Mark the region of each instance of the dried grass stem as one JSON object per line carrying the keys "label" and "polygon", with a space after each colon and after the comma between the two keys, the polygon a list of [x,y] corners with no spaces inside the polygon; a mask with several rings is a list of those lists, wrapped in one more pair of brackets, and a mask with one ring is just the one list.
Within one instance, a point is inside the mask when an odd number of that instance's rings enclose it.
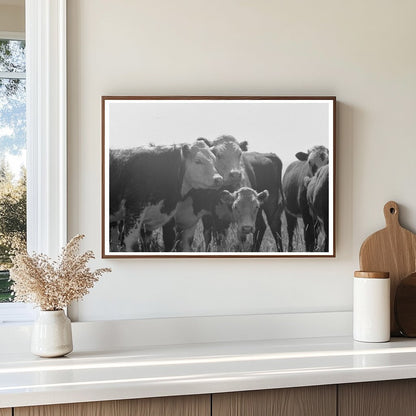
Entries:
{"label": "dried grass stem", "polygon": [[92,271],[87,265],[88,261],[94,258],[93,252],[89,251],[78,255],[80,242],[85,235],[76,235],[63,249],[61,254],[56,262],[44,254],[35,254],[29,255],[26,250],[17,253],[13,259],[13,266],[10,271],[10,278],[13,282],[12,290],[15,294],[14,302],[24,302],[33,303],[43,310],[59,310],[69,305],[72,301],[80,299],[86,295],[103,273],[110,272],[111,268],[102,268]]}

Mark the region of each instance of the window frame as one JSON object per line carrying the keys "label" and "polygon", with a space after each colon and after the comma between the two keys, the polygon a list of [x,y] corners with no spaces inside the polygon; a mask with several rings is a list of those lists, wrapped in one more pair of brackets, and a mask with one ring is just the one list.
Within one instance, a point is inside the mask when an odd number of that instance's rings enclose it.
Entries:
{"label": "window frame", "polygon": [[[23,32],[0,31],[0,40],[8,40],[21,41],[25,41],[25,33]],[[26,71],[24,72],[1,72],[0,70],[0,79],[26,79]]]}
{"label": "window frame", "polygon": [[[26,41],[26,69],[27,91],[26,113],[27,121],[27,241],[28,252],[41,252],[55,258],[67,241],[67,82],[66,59],[66,0],[25,0],[25,34],[18,32],[0,32],[9,39],[18,40],[14,38],[23,35]],[[0,305],[0,324],[29,322],[34,319],[34,311],[30,305],[15,303],[5,303]]]}
{"label": "window frame", "polygon": [[20,32],[4,31],[0,31],[0,37],[1,39],[12,40],[25,40],[25,32]]}

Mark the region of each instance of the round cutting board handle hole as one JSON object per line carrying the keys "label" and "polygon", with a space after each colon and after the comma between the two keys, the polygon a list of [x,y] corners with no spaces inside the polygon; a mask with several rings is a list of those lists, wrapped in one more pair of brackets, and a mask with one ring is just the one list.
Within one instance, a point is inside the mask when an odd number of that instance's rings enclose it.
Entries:
{"label": "round cutting board handle hole", "polygon": [[393,214],[395,214],[396,211],[394,207],[391,207],[390,209],[390,213]]}

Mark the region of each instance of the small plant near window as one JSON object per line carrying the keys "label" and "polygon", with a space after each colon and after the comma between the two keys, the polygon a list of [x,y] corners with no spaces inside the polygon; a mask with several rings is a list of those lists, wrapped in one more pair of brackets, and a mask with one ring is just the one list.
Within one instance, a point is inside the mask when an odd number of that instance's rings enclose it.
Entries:
{"label": "small plant near window", "polygon": [[12,260],[13,266],[10,271],[10,277],[13,282],[14,301],[32,303],[38,306],[42,311],[58,311],[69,305],[73,301],[78,300],[86,295],[103,273],[110,272],[111,268],[101,268],[94,271],[87,266],[88,261],[94,258],[93,251],[88,251],[79,255],[79,244],[85,235],[76,235],[63,249],[56,262],[44,254],[34,253],[30,256],[26,250],[18,252]]}

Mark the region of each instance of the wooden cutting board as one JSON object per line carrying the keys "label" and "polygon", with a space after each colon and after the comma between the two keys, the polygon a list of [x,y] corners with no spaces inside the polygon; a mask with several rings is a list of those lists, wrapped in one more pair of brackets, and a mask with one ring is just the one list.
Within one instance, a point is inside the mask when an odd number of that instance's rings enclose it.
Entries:
{"label": "wooden cutting board", "polygon": [[381,271],[390,273],[391,287],[391,292],[390,296],[391,302],[391,335],[396,336],[400,335],[399,329],[394,317],[394,303],[397,286],[401,280],[416,270],[416,235],[401,226],[399,220],[399,208],[397,202],[391,201],[385,204],[384,209],[384,214],[386,222],[386,228],[376,232],[368,237],[362,244],[359,257],[360,267],[361,271]]}

